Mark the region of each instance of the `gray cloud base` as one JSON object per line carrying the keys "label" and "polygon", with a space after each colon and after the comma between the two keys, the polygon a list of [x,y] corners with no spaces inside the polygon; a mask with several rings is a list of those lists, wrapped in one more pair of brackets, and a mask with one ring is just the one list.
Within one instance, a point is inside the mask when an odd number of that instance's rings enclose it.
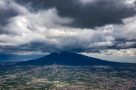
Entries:
{"label": "gray cloud base", "polygon": [[54,8],[53,7],[57,9],[59,15],[63,17],[69,17],[74,18],[74,22],[69,24],[69,26],[75,27],[86,28],[93,28],[97,26],[102,26],[107,24],[111,24],[122,23],[121,19],[126,18],[135,15],[136,13],[134,8],[127,4],[126,0],[39,0],[17,0],[18,2],[23,3],[30,3],[30,4],[33,8],[33,10],[45,9],[52,8]]}

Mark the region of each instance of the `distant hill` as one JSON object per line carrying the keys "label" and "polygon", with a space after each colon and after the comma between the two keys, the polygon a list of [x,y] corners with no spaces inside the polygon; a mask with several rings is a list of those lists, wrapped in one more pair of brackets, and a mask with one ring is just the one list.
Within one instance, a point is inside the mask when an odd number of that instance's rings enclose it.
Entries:
{"label": "distant hill", "polygon": [[68,52],[55,52],[57,53],[52,53],[48,55],[38,59],[28,61],[24,61],[17,64],[20,65],[33,65],[40,66],[47,65],[51,65],[55,64],[60,65],[77,66],[81,66],[94,65],[113,65],[118,64],[120,63],[111,62],[95,58],[86,56],[80,54]]}

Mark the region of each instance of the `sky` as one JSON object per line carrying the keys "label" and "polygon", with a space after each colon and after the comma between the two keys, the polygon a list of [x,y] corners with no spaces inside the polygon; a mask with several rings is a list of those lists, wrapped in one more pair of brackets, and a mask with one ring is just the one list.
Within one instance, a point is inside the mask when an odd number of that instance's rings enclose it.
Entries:
{"label": "sky", "polygon": [[74,52],[89,56],[103,59],[112,61],[125,62],[136,63],[136,0],[0,0],[0,61],[15,60],[28,60],[46,55],[53,52],[67,51]]}

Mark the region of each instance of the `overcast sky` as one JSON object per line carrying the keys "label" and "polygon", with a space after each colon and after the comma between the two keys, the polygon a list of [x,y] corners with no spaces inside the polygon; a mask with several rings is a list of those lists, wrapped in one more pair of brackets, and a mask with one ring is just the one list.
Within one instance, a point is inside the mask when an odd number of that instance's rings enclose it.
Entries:
{"label": "overcast sky", "polygon": [[[104,59],[125,62],[132,62],[136,63],[136,22],[136,0],[0,0],[0,59],[3,60],[10,59],[8,58],[3,58],[4,54],[6,57],[10,56],[11,60],[15,59],[14,56],[18,56],[22,55],[21,59],[24,55],[26,60],[27,55],[31,60],[30,56],[34,58],[33,56],[38,56],[45,55],[49,53],[61,51],[67,51],[80,53],[91,56],[98,57]],[[103,57],[99,57],[100,54]]]}

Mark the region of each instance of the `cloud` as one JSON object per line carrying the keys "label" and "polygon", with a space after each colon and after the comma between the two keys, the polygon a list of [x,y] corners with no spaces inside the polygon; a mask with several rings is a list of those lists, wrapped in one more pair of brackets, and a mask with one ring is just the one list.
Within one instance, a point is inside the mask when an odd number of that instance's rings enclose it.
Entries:
{"label": "cloud", "polygon": [[[71,16],[67,13],[69,15],[64,15],[64,12],[60,11],[60,7],[54,7],[43,9],[34,10],[27,8],[27,7],[17,3],[14,1],[6,1],[6,0],[0,2],[0,10],[2,10],[5,12],[8,10],[12,12],[16,12],[17,14],[5,19],[7,23],[4,25],[0,27],[0,48],[1,46],[0,52],[17,53],[26,53],[28,52],[29,54],[33,52],[42,53],[48,53],[56,51],[63,51],[84,52],[101,52],[105,50],[116,49],[122,49],[126,50],[125,54],[129,48],[135,48],[136,46],[136,17],[133,12],[133,9],[132,11],[128,8],[124,11],[125,10],[120,7],[120,9],[113,5],[114,6],[107,6],[111,8],[110,9],[100,6],[96,5],[99,3],[97,1],[97,4],[93,4],[91,7],[95,6],[91,11],[94,9],[94,11],[102,7],[102,11],[99,17],[99,13],[95,13],[93,16],[98,15],[98,16],[95,17],[96,22],[97,23],[105,22],[100,18],[104,19],[105,17],[107,21],[108,20],[106,16],[110,16],[110,14],[106,14],[107,10],[110,12],[109,10],[114,7],[115,7],[112,13],[117,13],[118,11],[117,16],[112,15],[112,20],[119,17],[119,19],[116,19],[123,23],[113,23],[106,22],[103,26],[99,26],[95,25],[95,27],[91,28],[72,27],[68,25],[70,25],[78,21],[79,19],[79,24],[81,19],[81,23],[86,25],[86,23],[89,24],[92,19],[92,15],[90,17],[91,12],[83,17],[82,15],[76,18],[76,15],[84,14],[86,13],[86,9],[90,9],[90,5],[89,7],[83,7],[81,11]],[[86,19],[83,20],[89,20],[85,23],[82,23],[81,16]],[[120,16],[119,12],[120,13],[122,13],[122,11],[124,16]],[[128,11],[131,14],[129,15],[128,16]],[[98,17],[98,22],[96,19]],[[75,2],[72,5],[74,4],[76,6]],[[64,8],[63,4],[62,7]],[[5,6],[8,5],[8,7]],[[123,8],[125,7],[124,5]],[[69,9],[72,10],[74,9]],[[130,16],[132,17],[127,17]]]}
{"label": "cloud", "polygon": [[129,5],[131,7],[135,7],[136,3],[136,0],[125,0],[125,2],[124,3]]}
{"label": "cloud", "polygon": [[118,24],[123,22],[121,20],[124,18],[126,18],[134,16],[136,13],[134,6],[134,0],[133,2],[130,0],[40,0],[40,3],[39,0],[15,0],[22,4],[26,5],[26,3],[30,3],[31,7],[33,7],[33,11],[38,11],[36,10],[43,9],[56,8],[58,12],[58,15],[64,17],[69,17],[74,18],[74,19],[73,23],[71,23],[68,25],[72,27],[83,28],[95,28],[97,26],[102,26],[108,24]]}
{"label": "cloud", "polygon": [[123,3],[129,5],[134,5],[136,1],[136,0],[109,0],[111,1],[107,0],[80,0],[78,1],[82,4],[88,4],[100,2],[100,1],[105,2],[105,1],[108,2],[109,1],[110,2],[114,2]]}
{"label": "cloud", "polygon": [[22,14],[27,12],[27,9],[22,6],[21,6],[14,2],[14,0],[0,0],[0,17],[1,15],[0,22],[0,26],[4,25],[4,24],[8,23],[7,20],[12,17],[15,16],[19,15],[17,14]]}
{"label": "cloud", "polygon": [[129,49],[121,49],[119,50],[113,49],[101,51],[101,53],[89,53],[83,52],[79,54],[81,54],[92,57],[100,58],[100,59],[112,61],[119,62],[135,63],[136,63],[136,59],[135,61],[136,55],[136,49],[135,48],[131,48]]}
{"label": "cloud", "polygon": [[136,49],[134,48],[131,48],[127,49],[122,49],[118,50],[114,49],[101,51],[102,54],[107,55],[120,56],[135,56],[136,54]]}

